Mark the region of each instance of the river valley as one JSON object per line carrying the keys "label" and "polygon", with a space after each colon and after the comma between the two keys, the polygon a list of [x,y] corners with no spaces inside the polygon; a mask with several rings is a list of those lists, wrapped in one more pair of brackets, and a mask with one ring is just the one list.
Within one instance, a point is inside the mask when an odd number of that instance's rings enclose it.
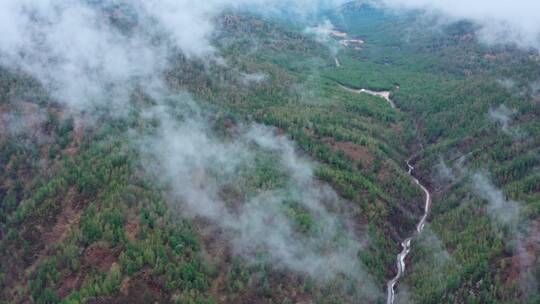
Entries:
{"label": "river valley", "polygon": [[[425,197],[423,214],[416,226],[416,230],[408,237],[401,242],[401,252],[399,252],[396,258],[396,262],[397,272],[395,276],[387,282],[387,304],[393,304],[395,301],[395,290],[396,286],[405,273],[406,263],[405,261],[411,250],[414,237],[423,231],[431,208],[431,194],[427,188],[414,176],[414,166],[408,161],[406,162],[407,168],[407,172],[412,180],[423,192]],[[390,106],[394,109],[396,109],[395,102],[390,97],[391,91],[374,91],[366,89],[356,89],[340,85],[340,87],[350,92],[367,94],[380,97],[387,101]]]}

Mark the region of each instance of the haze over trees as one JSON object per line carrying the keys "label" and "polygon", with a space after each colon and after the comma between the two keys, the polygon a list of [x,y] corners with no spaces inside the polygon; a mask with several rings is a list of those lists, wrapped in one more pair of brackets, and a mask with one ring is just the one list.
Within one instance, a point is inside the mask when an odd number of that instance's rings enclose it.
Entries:
{"label": "haze over trees", "polygon": [[[413,235],[411,251],[396,289],[396,303],[538,303],[540,271],[540,62],[537,20],[530,15],[537,4],[522,0],[521,7],[504,12],[498,2],[484,12],[468,11],[463,1],[451,5],[387,0],[368,4],[355,1],[214,0],[196,4],[191,1],[7,1],[0,6],[0,131],[0,303],[386,303],[386,283],[394,276],[401,241]],[[407,173],[407,161],[414,165],[413,173],[433,194],[426,230],[419,234],[413,233],[424,210],[424,194]],[[350,89],[389,92],[394,108],[383,98]],[[508,24],[509,32],[497,26],[502,22]]]}

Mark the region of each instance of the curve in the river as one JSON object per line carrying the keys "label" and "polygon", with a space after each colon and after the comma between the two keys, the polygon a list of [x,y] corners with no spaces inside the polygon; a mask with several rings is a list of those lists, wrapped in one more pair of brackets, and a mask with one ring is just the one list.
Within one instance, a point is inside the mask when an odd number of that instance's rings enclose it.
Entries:
{"label": "curve in the river", "polygon": [[390,106],[394,109],[396,109],[397,108],[395,103],[394,102],[390,97],[391,93],[390,91],[374,91],[366,89],[356,89],[341,85],[338,85],[342,88],[347,91],[354,93],[363,93],[371,95],[380,97],[387,101]]}
{"label": "curve in the river", "polygon": [[[428,217],[431,205],[431,194],[427,188],[414,176],[413,172],[415,168],[407,161],[408,174],[416,185],[420,187],[424,193],[425,197],[424,208],[424,213],[417,225],[416,230],[412,235],[401,242],[401,251],[396,257],[397,273],[393,278],[387,282],[387,304],[393,304],[395,301],[395,287],[396,285],[404,274],[406,266],[405,260],[412,248],[411,246],[412,240],[415,236],[423,231]],[[390,91],[373,91],[365,89],[355,89],[340,85],[338,86],[350,92],[359,93],[364,93],[384,98],[389,103],[392,108],[396,109],[396,106],[394,102],[390,97]]]}

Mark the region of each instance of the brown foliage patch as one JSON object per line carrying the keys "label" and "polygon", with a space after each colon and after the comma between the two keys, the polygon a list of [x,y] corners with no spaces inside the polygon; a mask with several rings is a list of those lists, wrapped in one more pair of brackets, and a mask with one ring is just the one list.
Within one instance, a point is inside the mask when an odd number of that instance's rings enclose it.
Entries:
{"label": "brown foliage patch", "polygon": [[72,135],[72,140],[69,145],[65,148],[64,153],[65,155],[73,157],[77,153],[82,142],[82,140],[84,136],[84,129],[82,125],[80,125],[75,128]]}
{"label": "brown foliage patch", "polygon": [[117,262],[117,258],[113,251],[107,248],[103,247],[99,243],[95,243],[90,246],[85,250],[83,260],[86,265],[92,266],[103,272],[108,272],[113,264]]}
{"label": "brown foliage patch", "polygon": [[65,203],[57,219],[55,224],[50,231],[44,232],[43,237],[44,241],[49,244],[62,242],[66,239],[71,228],[78,225],[80,220],[82,210],[75,208],[74,204],[76,193],[75,189],[71,188],[68,192],[65,199]]}
{"label": "brown foliage patch", "polygon": [[67,277],[62,280],[59,288],[58,289],[57,294],[60,299],[62,299],[69,295],[72,291],[79,288],[81,284],[81,280],[79,280],[80,276],[77,274],[71,274],[71,275]]}
{"label": "brown foliage patch", "polygon": [[374,158],[367,147],[356,144],[352,142],[337,142],[332,138],[326,138],[322,141],[333,151],[342,151],[345,155],[351,159],[356,162],[361,162],[365,166],[369,166],[373,163]]}
{"label": "brown foliage patch", "polygon": [[527,285],[527,282],[520,282],[527,279],[526,276],[529,273],[534,272],[536,263],[538,258],[538,252],[540,252],[540,218],[537,218],[530,226],[526,235],[518,237],[517,245],[514,254],[510,257],[503,260],[508,264],[505,271],[506,275],[504,281],[504,285],[509,286],[517,282],[521,285]]}
{"label": "brown foliage patch", "polygon": [[129,241],[133,242],[136,241],[136,237],[138,233],[139,229],[139,224],[138,220],[134,219],[130,220],[128,220],[125,225],[125,232],[127,237]]}

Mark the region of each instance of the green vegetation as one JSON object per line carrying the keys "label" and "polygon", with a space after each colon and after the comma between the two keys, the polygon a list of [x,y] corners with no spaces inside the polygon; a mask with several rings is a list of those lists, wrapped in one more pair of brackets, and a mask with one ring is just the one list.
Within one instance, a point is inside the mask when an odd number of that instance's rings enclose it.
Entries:
{"label": "green vegetation", "polygon": [[[525,269],[516,270],[516,250],[510,246],[518,236],[513,228],[496,224],[496,220],[486,213],[486,201],[475,195],[473,182],[465,177],[461,171],[473,172],[486,171],[497,187],[501,188],[509,199],[521,202],[523,207],[522,230],[538,221],[539,213],[538,171],[540,143],[538,133],[540,123],[537,97],[529,95],[531,84],[539,78],[539,65],[533,54],[508,47],[486,47],[475,43],[470,25],[463,23],[448,26],[442,33],[426,31],[426,26],[408,16],[399,18],[381,14],[376,11],[363,10],[354,12],[349,11],[336,21],[339,27],[367,41],[364,50],[359,53],[344,52],[339,55],[343,66],[339,68],[328,68],[322,75],[350,86],[392,90],[398,107],[412,117],[424,149],[416,149],[416,166],[422,179],[430,184],[435,195],[430,220],[432,230],[440,243],[439,251],[432,249],[433,241],[418,240],[412,253],[409,269],[404,281],[416,302],[424,303],[534,303],[538,301],[538,291],[522,289],[524,271],[539,280],[538,259]],[[516,112],[510,117],[514,121],[505,132],[502,125],[489,118],[489,112],[503,104]],[[441,161],[454,170],[454,180],[440,176]],[[500,84],[506,79],[515,80],[514,87],[506,87]],[[449,257],[444,265],[440,265],[441,255]],[[534,238],[534,231],[529,231],[524,238]],[[538,247],[528,248],[534,252],[538,253]],[[372,19],[379,21],[363,22]]]}
{"label": "green vegetation", "polygon": [[[399,241],[412,232],[422,209],[422,192],[410,181],[403,164],[413,154],[418,176],[434,191],[433,208],[428,233],[415,240],[403,284],[408,286],[414,300],[420,303],[537,303],[538,293],[522,290],[514,261],[516,234],[514,228],[496,224],[486,211],[486,201],[475,195],[466,172],[485,171],[508,199],[522,202],[524,223],[538,222],[540,209],[540,125],[538,100],[530,96],[530,82],[540,78],[540,65],[533,55],[508,47],[485,47],[470,38],[470,24],[451,25],[439,33],[418,30],[415,16],[396,17],[371,9],[348,9],[340,17],[329,15],[338,28],[366,41],[362,51],[344,48],[337,54],[342,66],[336,67],[330,50],[303,34],[294,24],[246,15],[226,14],[219,19],[222,30],[214,41],[229,67],[190,60],[180,55],[173,59],[165,78],[172,91],[189,91],[211,115],[215,132],[224,138],[235,135],[225,130],[228,125],[256,122],[273,126],[293,140],[300,152],[316,161],[316,178],[331,185],[348,204],[351,218],[370,242],[357,255],[382,291],[386,280],[393,275]],[[297,302],[338,303],[359,301],[355,285],[345,277],[326,282],[270,266],[263,258],[248,262],[233,254],[226,245],[219,249],[222,236],[202,220],[188,220],[172,203],[167,188],[144,173],[138,151],[129,144],[128,130],[151,134],[155,125],[139,113],[153,102],[135,93],[132,112],[128,118],[111,118],[104,114],[96,124],[81,127],[76,123],[85,117],[71,116],[54,103],[33,79],[0,69],[0,112],[23,124],[0,132],[0,209],[0,299],[5,302],[82,303],[98,298],[108,302],[243,303],[292,303]],[[289,182],[275,165],[274,157],[260,152],[254,161],[255,171],[239,172],[223,201],[232,206],[259,191],[280,188]],[[282,205],[298,232],[307,236],[317,234],[318,224],[293,198]],[[515,111],[510,133],[490,118],[488,112],[503,104]],[[399,109],[392,109],[382,98],[349,92],[339,85],[390,91]],[[442,161],[455,171],[455,179],[442,178],[438,169]],[[540,263],[538,256],[529,270],[539,281]],[[503,79],[513,79],[516,85],[511,91],[499,84]],[[264,74],[261,80],[246,80],[245,74]]]}

